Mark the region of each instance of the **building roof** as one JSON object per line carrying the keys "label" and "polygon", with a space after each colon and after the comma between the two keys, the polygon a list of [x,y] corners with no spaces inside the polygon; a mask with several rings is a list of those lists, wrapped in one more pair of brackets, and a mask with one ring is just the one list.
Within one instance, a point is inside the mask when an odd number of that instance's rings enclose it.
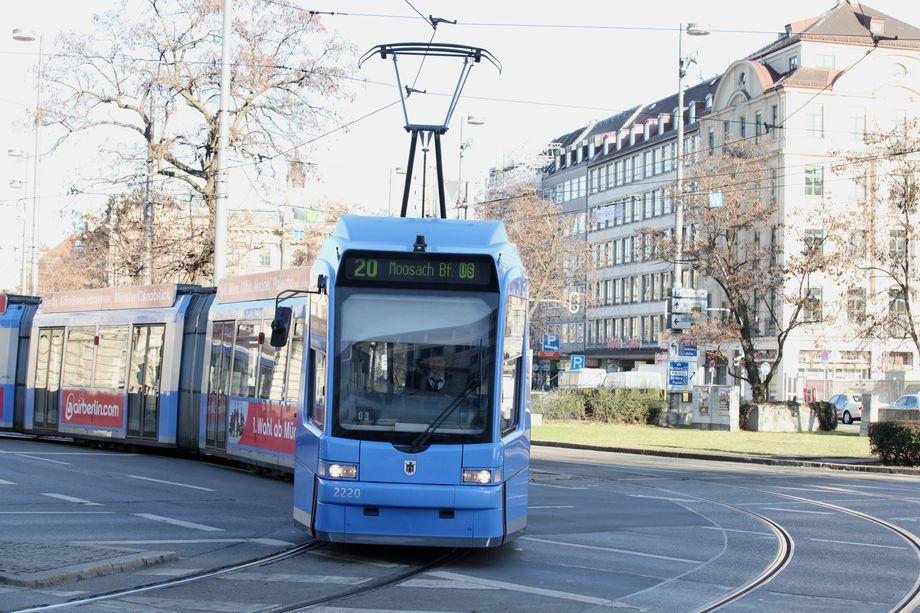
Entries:
{"label": "building roof", "polygon": [[588,137],[615,131],[620,129],[639,108],[638,105],[626,110],[621,111],[616,114],[599,121],[594,124],[588,134]]}
{"label": "building roof", "polygon": [[[800,40],[870,46],[876,44],[871,29],[873,20],[884,23],[880,34],[886,37],[878,42],[881,47],[920,49],[920,28],[914,26],[878,11],[856,0],[844,0],[821,15],[793,22],[786,26],[786,32],[777,40],[749,55],[748,60],[762,57]],[[897,40],[887,40],[894,36]]]}

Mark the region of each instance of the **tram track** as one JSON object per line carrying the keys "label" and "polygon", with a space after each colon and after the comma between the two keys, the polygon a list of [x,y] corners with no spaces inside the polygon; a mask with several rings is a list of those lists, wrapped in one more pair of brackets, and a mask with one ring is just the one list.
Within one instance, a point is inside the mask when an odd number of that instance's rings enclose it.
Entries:
{"label": "tram track", "polygon": [[310,540],[286,549],[263,556],[174,578],[152,582],[139,586],[74,598],[66,601],[14,610],[9,613],[29,613],[58,610],[113,600],[121,598],[184,585],[218,577],[229,574],[286,560],[300,555],[306,552],[326,545],[326,543],[316,540]]}

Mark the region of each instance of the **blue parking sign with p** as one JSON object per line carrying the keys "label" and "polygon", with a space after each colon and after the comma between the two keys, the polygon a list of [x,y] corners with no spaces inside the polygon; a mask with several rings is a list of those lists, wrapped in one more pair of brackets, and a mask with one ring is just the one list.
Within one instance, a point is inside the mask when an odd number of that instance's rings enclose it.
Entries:
{"label": "blue parking sign with p", "polygon": [[558,335],[548,333],[544,333],[542,343],[542,351],[550,353],[554,352],[558,352],[560,349],[560,340]]}
{"label": "blue parking sign with p", "polygon": [[570,370],[578,370],[584,368],[586,360],[584,355],[570,355]]}

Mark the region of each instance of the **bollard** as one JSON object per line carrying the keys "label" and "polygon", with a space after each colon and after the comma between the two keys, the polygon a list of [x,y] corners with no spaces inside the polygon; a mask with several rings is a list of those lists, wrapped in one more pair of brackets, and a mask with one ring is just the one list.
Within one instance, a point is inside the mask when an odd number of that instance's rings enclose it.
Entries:
{"label": "bollard", "polygon": [[862,405],[863,405],[860,423],[860,436],[868,436],[868,432],[869,424],[878,421],[879,407],[882,404],[880,395],[865,393],[860,396],[862,396]]}

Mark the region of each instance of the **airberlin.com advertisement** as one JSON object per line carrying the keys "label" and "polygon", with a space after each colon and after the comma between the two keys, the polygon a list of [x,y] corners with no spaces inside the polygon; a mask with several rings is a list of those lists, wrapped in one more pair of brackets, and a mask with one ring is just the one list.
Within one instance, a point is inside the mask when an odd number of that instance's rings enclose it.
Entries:
{"label": "airberlin.com advertisement", "polygon": [[70,426],[115,429],[121,429],[125,427],[124,413],[125,395],[123,391],[107,390],[92,390],[73,388],[63,388],[62,393],[61,424]]}
{"label": "airberlin.com advertisement", "polygon": [[247,399],[231,399],[229,403],[229,443],[258,450],[293,455],[295,451],[295,429],[296,409],[289,405],[272,403],[268,401],[255,401]]}

